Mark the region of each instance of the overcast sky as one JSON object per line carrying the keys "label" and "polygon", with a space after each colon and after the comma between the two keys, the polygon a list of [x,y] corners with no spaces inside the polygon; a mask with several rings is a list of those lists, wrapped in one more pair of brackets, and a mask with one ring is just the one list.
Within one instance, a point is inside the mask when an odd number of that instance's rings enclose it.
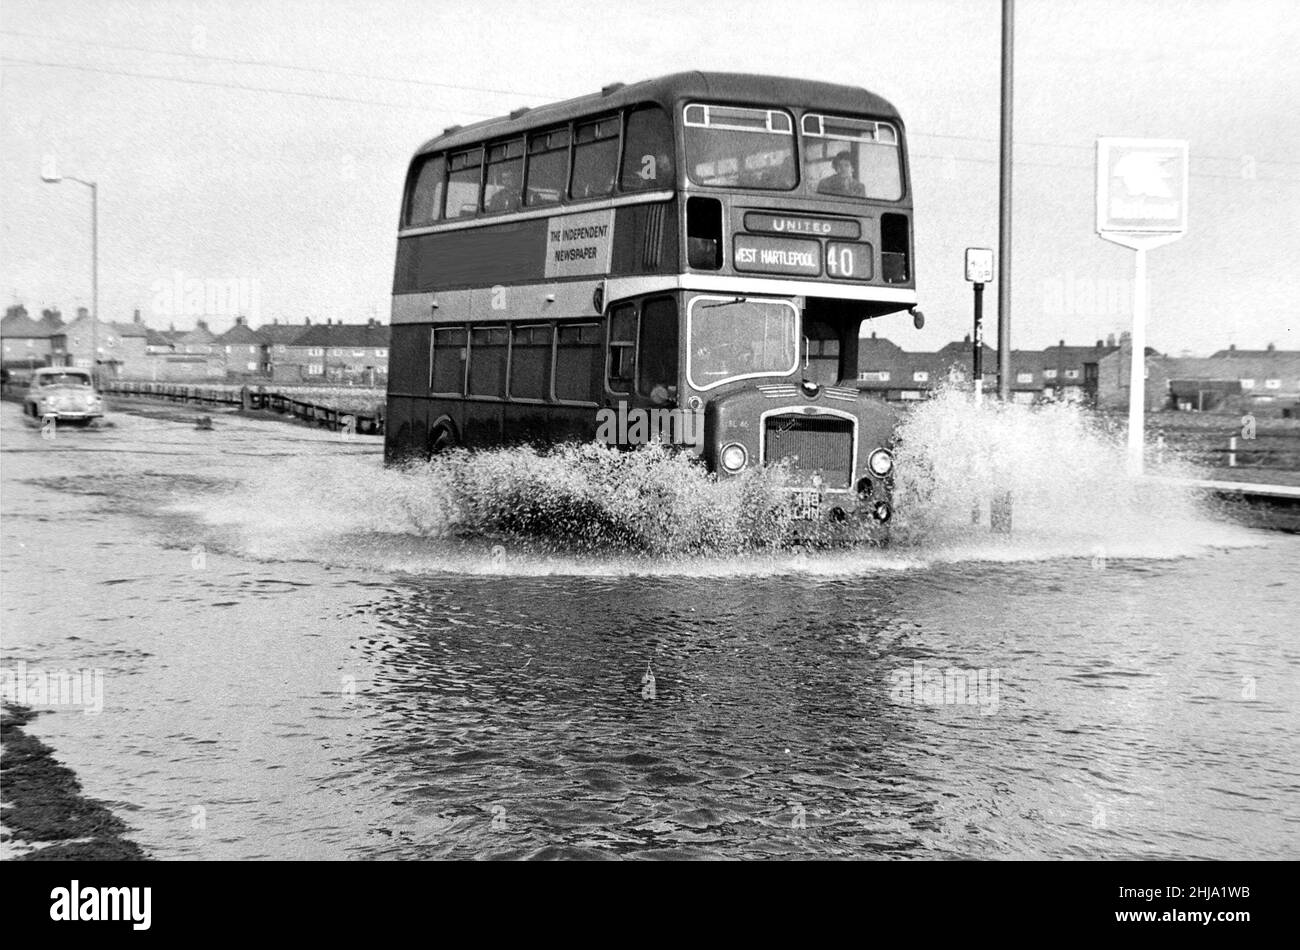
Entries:
{"label": "overcast sky", "polygon": [[[911,349],[933,349],[969,331],[970,293],[961,270],[965,246],[997,246],[999,7],[997,0],[900,0],[592,3],[253,0],[128,2],[6,0],[0,10],[3,71],[0,164],[0,289],[34,310],[53,302],[69,312],[90,299],[88,193],[76,184],[46,185],[39,178],[44,156],[56,155],[61,173],[96,180],[100,187],[100,291],[103,316],[123,320],[137,307],[154,326],[191,326],[195,318],[165,292],[177,279],[240,280],[261,320],[387,318],[400,188],[412,150],[443,127],[597,89],[604,84],[696,68],[799,76],[864,86],[889,98],[905,118],[912,147],[919,297],[930,322],[918,333],[904,314],[877,320],[874,329]],[[1182,240],[1150,253],[1151,344],[1164,351],[1206,353],[1224,346],[1300,348],[1295,318],[1300,305],[1300,5],[1293,1],[1020,0],[1017,4],[1013,346],[1087,343],[1128,326],[1133,253],[1094,234],[1094,142],[1098,135],[1185,138],[1191,147],[1190,230]],[[986,310],[991,336],[997,291],[991,286]]]}

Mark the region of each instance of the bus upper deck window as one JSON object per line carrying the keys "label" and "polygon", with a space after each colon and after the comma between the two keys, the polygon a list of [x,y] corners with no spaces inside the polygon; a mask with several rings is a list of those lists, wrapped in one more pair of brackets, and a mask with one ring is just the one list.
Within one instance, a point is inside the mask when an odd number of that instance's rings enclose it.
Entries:
{"label": "bus upper deck window", "polygon": [[789,191],[795,187],[797,180],[794,158],[794,138],[792,122],[788,114],[781,110],[693,104],[687,106],[683,114],[687,166],[691,180],[700,185]]}
{"label": "bus upper deck window", "polygon": [[576,126],[574,134],[573,165],[571,196],[576,199],[602,197],[612,194],[616,180],[619,145],[620,121],[616,116],[598,121]]}
{"label": "bus upper deck window", "polygon": [[890,124],[872,120],[809,114],[803,117],[801,125],[804,138],[804,177],[807,193],[841,197],[896,200],[902,196],[901,161],[897,130]]}
{"label": "bus upper deck window", "polygon": [[449,219],[473,215],[477,212],[481,179],[482,149],[475,149],[452,155],[449,160],[449,168],[445,217]]}
{"label": "bus upper deck window", "polygon": [[673,181],[673,143],[671,123],[667,114],[656,105],[635,109],[627,117],[624,155],[620,184],[622,190],[631,191],[670,187]]}
{"label": "bus upper deck window", "polygon": [[419,227],[429,225],[439,220],[442,216],[442,202],[445,188],[446,162],[442,156],[434,156],[422,160],[408,194],[404,225],[408,227]]}
{"label": "bus upper deck window", "polygon": [[536,134],[530,138],[525,203],[530,206],[560,202],[563,195],[568,168],[569,129],[565,128]]}
{"label": "bus upper deck window", "polygon": [[523,155],[523,144],[521,140],[492,145],[488,150],[484,190],[484,210],[490,214],[518,210],[522,201]]}

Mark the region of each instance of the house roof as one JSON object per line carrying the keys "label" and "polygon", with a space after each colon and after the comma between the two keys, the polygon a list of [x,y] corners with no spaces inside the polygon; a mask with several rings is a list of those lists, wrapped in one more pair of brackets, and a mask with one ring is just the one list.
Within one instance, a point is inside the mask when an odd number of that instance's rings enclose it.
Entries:
{"label": "house roof", "polygon": [[244,323],[237,323],[213,339],[217,344],[226,345],[233,344],[264,345],[266,340],[260,333]]}
{"label": "house roof", "polygon": [[0,320],[0,337],[7,338],[48,338],[51,334],[49,328],[32,319],[24,313],[9,313]]}
{"label": "house roof", "polygon": [[277,344],[286,345],[291,344],[311,325],[305,324],[270,323],[261,325],[257,330],[268,344]]}
{"label": "house roof", "polygon": [[355,348],[374,347],[384,348],[389,345],[390,333],[389,326],[385,324],[354,324],[312,324],[295,338],[292,345],[302,347],[351,347]]}
{"label": "house roof", "polygon": [[150,329],[142,323],[126,321],[120,322],[109,322],[103,325],[110,327],[122,338],[131,337],[136,337],[147,338]]}

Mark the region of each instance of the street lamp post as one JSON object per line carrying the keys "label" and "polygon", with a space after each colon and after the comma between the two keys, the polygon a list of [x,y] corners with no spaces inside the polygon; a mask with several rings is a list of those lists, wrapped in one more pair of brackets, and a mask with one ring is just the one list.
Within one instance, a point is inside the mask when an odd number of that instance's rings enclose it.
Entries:
{"label": "street lamp post", "polygon": [[92,380],[97,388],[99,384],[98,361],[98,288],[97,211],[97,183],[69,176],[60,176],[52,169],[48,169],[42,173],[43,180],[48,183],[59,183],[65,180],[77,183],[89,188],[91,195],[92,255],[92,298],[91,321],[91,346],[92,350],[91,369]]}

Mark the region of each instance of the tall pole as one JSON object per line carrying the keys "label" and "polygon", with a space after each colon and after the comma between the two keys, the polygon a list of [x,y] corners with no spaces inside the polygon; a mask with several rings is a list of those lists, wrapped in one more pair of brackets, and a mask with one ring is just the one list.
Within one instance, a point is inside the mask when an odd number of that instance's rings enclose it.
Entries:
{"label": "tall pole", "polygon": [[1146,283],[1146,248],[1138,247],[1135,252],[1134,318],[1131,339],[1130,392],[1128,423],[1127,466],[1130,475],[1142,475],[1144,466],[1145,338],[1145,329],[1147,302]]}
{"label": "tall pole", "polygon": [[98,369],[98,280],[97,213],[97,182],[88,182],[91,191],[92,205],[92,309],[91,316],[92,362],[91,373],[92,381],[98,389],[100,383]]}
{"label": "tall pole", "polygon": [[1013,46],[1014,0],[1002,0],[1001,97],[999,211],[998,312],[998,396],[1003,401],[1010,401],[1011,383],[1010,324],[1011,320],[1012,154]]}

